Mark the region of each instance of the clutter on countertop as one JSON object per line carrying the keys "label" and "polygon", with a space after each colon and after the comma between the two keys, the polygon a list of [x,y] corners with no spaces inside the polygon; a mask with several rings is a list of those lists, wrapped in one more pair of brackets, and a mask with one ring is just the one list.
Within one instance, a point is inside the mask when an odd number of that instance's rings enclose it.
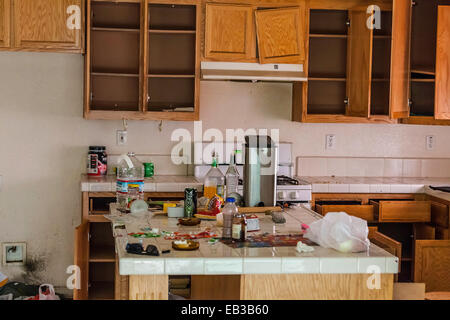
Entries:
{"label": "clutter on countertop", "polygon": [[297,244],[296,248],[297,252],[302,253],[306,252],[305,253],[314,251],[314,247],[310,246],[306,244],[301,241],[300,240]]}
{"label": "clutter on countertop", "polygon": [[266,215],[271,215],[274,223],[280,223],[278,224],[286,223],[286,219],[285,218],[281,212],[276,212],[269,210],[267,210],[266,213]]}
{"label": "clutter on countertop", "polygon": [[64,296],[60,294],[58,296],[55,292],[53,285],[49,284],[35,285],[29,285],[24,283],[18,282],[8,282],[0,288],[0,300],[59,300],[64,298]]}
{"label": "clutter on countertop", "polygon": [[106,146],[89,146],[89,149],[87,163],[87,172],[88,176],[105,176],[107,173],[107,161]]}
{"label": "clutter on countertop", "polygon": [[346,253],[351,252],[361,252],[368,251],[370,243],[368,239],[368,230],[367,221],[357,217],[348,215],[344,212],[330,212],[322,218],[310,224],[305,234],[305,237],[325,248],[332,248],[338,251]]}

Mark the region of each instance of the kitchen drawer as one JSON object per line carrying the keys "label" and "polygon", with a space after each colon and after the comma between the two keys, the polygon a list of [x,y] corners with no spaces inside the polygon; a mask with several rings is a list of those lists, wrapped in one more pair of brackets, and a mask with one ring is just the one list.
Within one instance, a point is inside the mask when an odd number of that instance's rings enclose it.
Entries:
{"label": "kitchen drawer", "polygon": [[397,201],[374,200],[370,200],[370,204],[374,206],[374,217],[376,221],[383,222],[403,222],[407,223],[414,222],[431,222],[431,202],[427,201],[395,200]]}
{"label": "kitchen drawer", "polygon": [[374,214],[374,205],[354,205],[344,204],[334,205],[316,204],[316,211],[320,214],[324,216],[329,212],[344,212],[350,215],[358,217],[367,221],[371,222],[375,221]]}

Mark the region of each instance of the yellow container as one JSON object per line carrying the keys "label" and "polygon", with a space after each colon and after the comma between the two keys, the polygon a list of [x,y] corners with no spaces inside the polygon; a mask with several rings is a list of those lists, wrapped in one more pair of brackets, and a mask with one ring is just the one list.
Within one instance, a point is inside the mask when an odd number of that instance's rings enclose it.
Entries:
{"label": "yellow container", "polygon": [[163,212],[166,213],[167,213],[167,208],[172,207],[176,207],[176,204],[174,203],[164,203],[163,206]]}

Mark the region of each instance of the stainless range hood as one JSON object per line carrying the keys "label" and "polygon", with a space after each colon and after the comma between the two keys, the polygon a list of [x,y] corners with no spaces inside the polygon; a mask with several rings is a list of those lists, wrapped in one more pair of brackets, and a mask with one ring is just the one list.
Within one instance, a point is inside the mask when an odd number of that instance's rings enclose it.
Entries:
{"label": "stainless range hood", "polygon": [[303,69],[303,64],[267,64],[251,63],[229,62],[201,62],[202,79],[207,80],[237,80],[260,81],[307,81],[307,79]]}

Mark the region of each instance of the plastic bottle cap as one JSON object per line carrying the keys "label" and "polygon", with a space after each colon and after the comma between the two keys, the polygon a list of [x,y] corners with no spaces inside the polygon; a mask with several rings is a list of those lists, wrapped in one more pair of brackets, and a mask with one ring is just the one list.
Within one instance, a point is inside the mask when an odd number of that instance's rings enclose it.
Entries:
{"label": "plastic bottle cap", "polygon": [[234,203],[235,202],[235,198],[229,197],[226,199],[226,202],[229,202]]}

